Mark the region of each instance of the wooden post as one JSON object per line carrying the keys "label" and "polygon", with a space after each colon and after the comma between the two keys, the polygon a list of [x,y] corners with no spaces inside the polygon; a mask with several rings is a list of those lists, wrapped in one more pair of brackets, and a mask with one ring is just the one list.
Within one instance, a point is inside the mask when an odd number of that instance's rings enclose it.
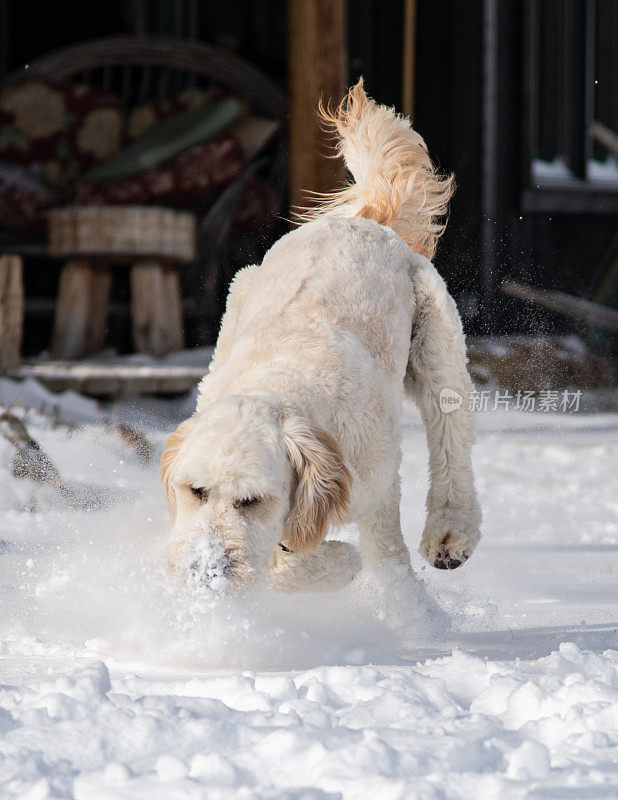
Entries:
{"label": "wooden post", "polygon": [[402,67],[402,102],[401,109],[403,114],[412,120],[414,108],[415,78],[416,8],[416,0],[404,0],[403,50]]}
{"label": "wooden post", "polygon": [[68,260],[62,270],[57,301],[51,349],[52,357],[60,359],[75,359],[95,353],[101,349],[104,342],[109,296],[111,285],[111,272],[107,265],[100,264],[95,266],[89,259],[76,259]]}
{"label": "wooden post", "polygon": [[184,349],[182,305],[179,278],[175,268],[164,266],[156,260],[144,260],[135,264],[131,270],[131,301],[133,338],[136,351],[162,356],[174,350]]}
{"label": "wooden post", "polygon": [[346,24],[346,0],[288,0],[288,20],[289,42],[288,54],[290,97],[290,202],[293,207],[311,204],[311,197],[306,191],[329,191],[341,186],[344,176],[344,167],[340,160],[326,158],[332,151],[332,145],[322,128],[316,112],[319,101],[339,103],[345,91],[347,63],[345,28]]}
{"label": "wooden post", "polygon": [[24,302],[22,272],[22,260],[20,256],[14,255],[1,255],[0,260],[0,371],[18,366],[20,360],[23,325],[23,308]]}

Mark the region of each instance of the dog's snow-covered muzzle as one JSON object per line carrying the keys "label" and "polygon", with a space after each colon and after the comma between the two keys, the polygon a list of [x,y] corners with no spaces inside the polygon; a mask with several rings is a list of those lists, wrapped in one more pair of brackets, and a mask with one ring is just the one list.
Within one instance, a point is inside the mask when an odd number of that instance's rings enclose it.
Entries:
{"label": "dog's snow-covered muzzle", "polygon": [[332,524],[342,521],[348,505],[351,478],[338,445],[333,437],[301,415],[283,411],[259,398],[231,396],[209,405],[203,412],[184,423],[170,437],[161,462],[163,488],[174,525],[168,564],[177,576],[196,585],[221,586],[226,591],[258,582],[267,575],[272,554],[278,543],[283,541],[295,553],[316,551]]}
{"label": "dog's snow-covered muzzle", "polygon": [[230,540],[212,524],[202,523],[179,533],[171,544],[168,554],[168,565],[179,583],[189,587],[207,589],[217,593],[227,592],[253,583],[259,572],[258,565],[253,563],[241,538],[237,536]]}
{"label": "dog's snow-covered muzzle", "polygon": [[228,587],[230,580],[231,565],[220,542],[206,542],[201,546],[196,548],[197,552],[194,559],[190,562],[187,573],[187,580],[191,583],[208,588],[214,591],[223,591]]}

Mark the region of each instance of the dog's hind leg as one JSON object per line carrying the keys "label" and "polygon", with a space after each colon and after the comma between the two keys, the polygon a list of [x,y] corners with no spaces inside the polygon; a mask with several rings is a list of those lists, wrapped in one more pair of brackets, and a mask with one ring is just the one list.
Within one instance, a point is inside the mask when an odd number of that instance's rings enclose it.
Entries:
{"label": "dog's hind leg", "polygon": [[429,454],[430,485],[426,503],[427,517],[419,551],[431,565],[441,569],[455,569],[468,559],[480,539],[481,512],[476,498],[471,461],[471,449],[473,441],[473,416],[469,408],[472,385],[468,372],[464,335],[457,309],[442,279],[428,260],[419,258],[412,272],[416,303],[416,310],[413,322],[410,353],[405,382],[406,389],[420,410],[425,425]]}

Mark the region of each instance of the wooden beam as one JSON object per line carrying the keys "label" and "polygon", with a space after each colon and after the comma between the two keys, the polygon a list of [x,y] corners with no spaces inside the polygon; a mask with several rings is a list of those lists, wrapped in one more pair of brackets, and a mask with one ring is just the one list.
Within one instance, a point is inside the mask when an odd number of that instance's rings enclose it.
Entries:
{"label": "wooden beam", "polygon": [[340,160],[325,158],[333,150],[329,138],[322,128],[316,112],[319,101],[338,103],[342,98],[346,82],[347,59],[345,30],[346,20],[346,0],[288,0],[288,27],[289,45],[288,52],[290,107],[290,202],[293,207],[311,204],[311,198],[307,191],[331,191],[343,183],[344,167]]}
{"label": "wooden beam", "polygon": [[47,362],[36,364],[24,364],[7,372],[8,376],[19,380],[33,378],[55,392],[61,392],[70,389],[87,395],[106,397],[121,394],[147,394],[172,395],[187,392],[194,388],[208,371],[208,367],[190,367],[170,365],[135,366],[129,363],[108,364],[62,362]]}
{"label": "wooden beam", "polygon": [[74,258],[66,262],[61,272],[52,339],[51,352],[53,358],[76,359],[98,352],[103,347],[107,315],[107,308],[111,286],[111,272],[108,266],[102,263],[95,264],[86,258]]}
{"label": "wooden beam", "polygon": [[416,24],[417,4],[416,0],[404,0],[402,79],[402,90],[401,109],[403,114],[412,120],[414,108],[415,90],[415,63],[416,41]]}
{"label": "wooden beam", "polygon": [[481,310],[483,327],[488,331],[493,327],[497,308],[495,300],[498,243],[499,187],[501,178],[499,166],[500,138],[499,113],[503,108],[499,67],[500,13],[500,0],[483,0],[483,43],[482,60],[483,70],[482,93],[482,164],[481,187],[482,226],[481,249],[482,271],[482,299]]}
{"label": "wooden beam", "polygon": [[589,132],[593,139],[600,143],[613,153],[614,155],[618,155],[618,134],[597,120],[593,120],[589,126]]}
{"label": "wooden beam", "polygon": [[597,326],[618,333],[618,312],[612,308],[558,291],[532,287],[512,281],[504,281],[501,286],[501,290],[506,294],[544,307],[592,326]]}
{"label": "wooden beam", "polygon": [[24,301],[21,257],[16,255],[0,255],[0,370],[16,367],[20,362],[23,325],[23,311]]}
{"label": "wooden beam", "polygon": [[154,260],[138,262],[132,266],[130,275],[133,343],[136,351],[161,356],[175,350],[184,349],[182,306],[179,278],[176,270]]}

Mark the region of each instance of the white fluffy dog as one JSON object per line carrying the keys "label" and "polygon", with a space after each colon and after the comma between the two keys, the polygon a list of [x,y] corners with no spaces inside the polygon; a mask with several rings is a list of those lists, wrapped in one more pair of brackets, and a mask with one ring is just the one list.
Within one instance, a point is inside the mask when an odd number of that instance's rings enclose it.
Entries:
{"label": "white fluffy dog", "polygon": [[[425,422],[429,452],[430,486],[420,552],[434,567],[453,570],[465,562],[479,542],[480,511],[471,474],[472,417],[467,407],[471,384],[466,367],[465,343],[456,306],[431,262],[452,191],[452,179],[437,175],[420,136],[412,130],[408,120],[368,99],[360,82],[334,113],[321,112],[338,134],[339,148],[355,182],[325,199],[304,224],[281,238],[267,253],[261,265],[245,267],[234,276],[211,368],[200,384],[196,412],[170,436],[161,463],[164,491],[174,524],[169,563],[177,574],[219,587],[236,588],[263,579],[279,589],[303,591],[331,588],[351,580],[361,567],[356,549],[342,542],[323,541],[331,525],[357,523],[364,567],[410,567],[409,555],[400,530],[400,420],[404,390],[415,400]],[[447,414],[440,409],[440,392],[445,389],[462,397],[461,406]]]}

